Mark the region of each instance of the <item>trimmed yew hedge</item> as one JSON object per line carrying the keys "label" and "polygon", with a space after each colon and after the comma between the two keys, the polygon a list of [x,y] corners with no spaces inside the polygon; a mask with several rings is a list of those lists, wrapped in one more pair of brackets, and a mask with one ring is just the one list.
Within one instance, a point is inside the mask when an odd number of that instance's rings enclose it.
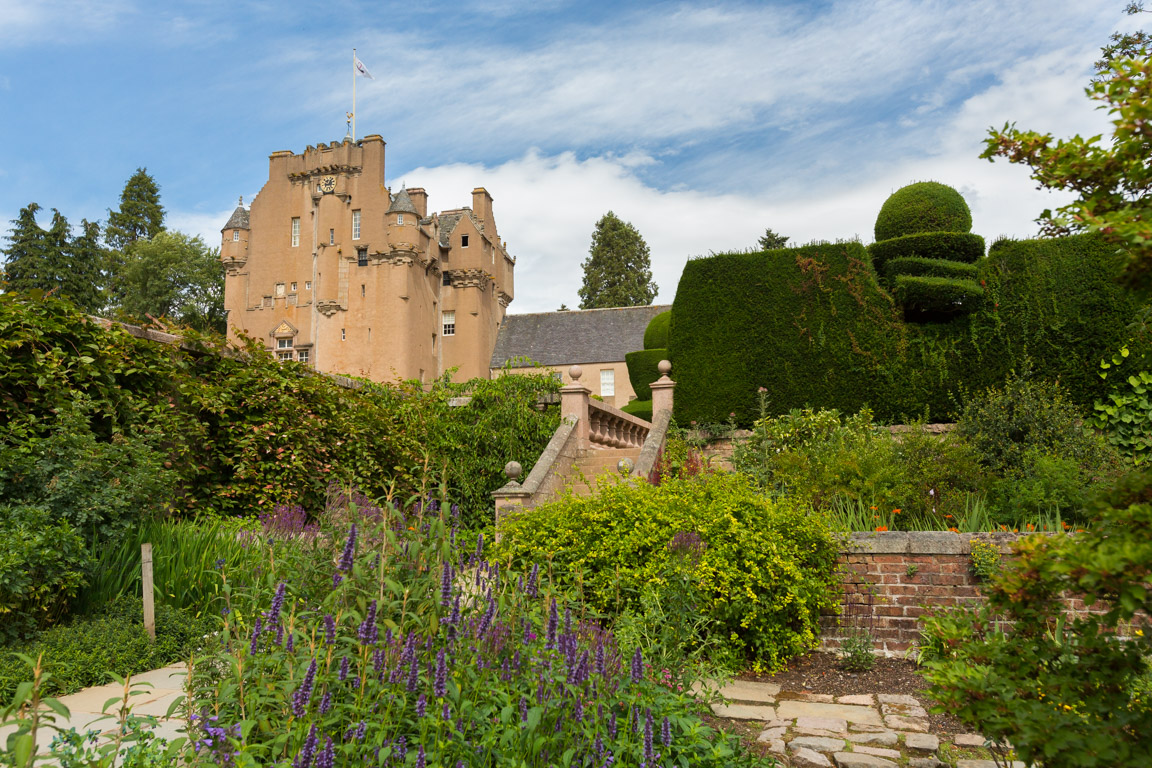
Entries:
{"label": "trimmed yew hedge", "polygon": [[868,248],[877,270],[883,272],[887,264],[896,259],[911,257],[947,260],[955,262],[975,263],[985,255],[985,241],[981,236],[969,233],[953,232],[927,232],[919,234],[913,234],[873,243]]}
{"label": "trimmed yew hedge", "polygon": [[645,330],[644,337],[644,346],[645,350],[660,349],[666,349],[668,345],[669,332],[671,320],[671,311],[665,311],[652,318]]}
{"label": "trimmed yew hedge", "polygon": [[952,278],[974,280],[978,280],[978,267],[974,264],[968,264],[940,259],[913,257],[902,257],[886,262],[883,271],[890,284],[898,275]]}
{"label": "trimmed yew hedge", "polygon": [[661,377],[657,367],[661,360],[668,359],[669,350],[665,348],[649,349],[632,352],[625,355],[629,378],[632,387],[638,400],[652,400],[650,385]]}
{"label": "trimmed yew hedge", "polygon": [[896,422],[928,413],[930,418],[949,418],[964,394],[1002,383],[1012,369],[1063,383],[1075,404],[1088,411],[1107,385],[1097,375],[1098,362],[1128,338],[1126,327],[1138,309],[1135,301],[1112,280],[1120,265],[1114,248],[1094,235],[1054,239],[998,242],[991,256],[977,262],[977,282],[985,296],[977,309],[948,322],[906,323],[891,295],[879,285],[866,250],[858,243],[822,244],[775,252],[719,255],[687,262],[673,305],[669,352],[675,363],[675,411],[678,422],[724,422],[732,412],[741,425],[749,425],[759,416],[757,389],[763,386],[771,414],[807,406],[853,412],[868,404],[881,422]]}
{"label": "trimmed yew hedge", "polygon": [[982,298],[983,292],[979,285],[972,279],[959,279],[947,277],[923,276],[913,276],[902,274],[894,279],[893,295],[904,308],[906,315],[927,315],[938,316],[970,311],[977,306]]}
{"label": "trimmed yew hedge", "polygon": [[917,233],[934,232],[969,232],[972,225],[970,209],[962,196],[950,186],[937,182],[930,181],[911,184],[898,190],[889,197],[881,208],[874,229],[875,241],[882,241]]}

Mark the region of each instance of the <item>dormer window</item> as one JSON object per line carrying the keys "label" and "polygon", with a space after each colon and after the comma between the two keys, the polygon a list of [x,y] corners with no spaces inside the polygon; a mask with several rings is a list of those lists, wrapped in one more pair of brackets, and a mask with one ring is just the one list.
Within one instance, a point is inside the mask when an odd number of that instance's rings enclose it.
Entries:
{"label": "dormer window", "polygon": [[469,245],[469,237],[466,233],[461,236],[461,247],[466,249]]}

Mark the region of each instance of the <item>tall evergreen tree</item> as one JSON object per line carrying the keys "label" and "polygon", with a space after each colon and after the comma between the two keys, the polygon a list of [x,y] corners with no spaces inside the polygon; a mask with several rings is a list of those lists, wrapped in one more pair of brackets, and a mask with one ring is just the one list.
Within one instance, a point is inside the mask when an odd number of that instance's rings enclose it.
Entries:
{"label": "tall evergreen tree", "polygon": [[12,221],[12,227],[8,236],[8,247],[4,249],[6,286],[8,290],[22,292],[34,290],[50,291],[55,286],[52,284],[47,249],[47,234],[38,224],[35,217],[36,212],[40,210],[40,206],[33,202],[20,211],[17,218]]}
{"label": "tall evergreen tree", "polygon": [[122,253],[126,252],[130,245],[142,239],[150,239],[163,230],[165,213],[160,203],[160,196],[158,184],[147,172],[145,168],[138,168],[126,183],[121,195],[120,208],[115,211],[109,210],[109,217],[105,232],[106,243],[111,248]]}
{"label": "tall evergreen tree", "polygon": [[581,309],[651,305],[658,288],[652,281],[649,249],[639,232],[629,223],[623,221],[610,211],[597,222],[592,238],[589,257],[583,262],[584,274],[583,284],[579,291]]}
{"label": "tall evergreen tree", "polygon": [[758,239],[759,249],[764,251],[785,248],[790,238],[779,234],[768,228],[763,236]]}
{"label": "tall evergreen tree", "polygon": [[103,307],[102,281],[101,270],[106,260],[106,252],[100,242],[101,233],[99,224],[82,219],[79,235],[71,239],[68,245],[69,257],[69,267],[62,280],[62,292],[88,314],[100,312]]}

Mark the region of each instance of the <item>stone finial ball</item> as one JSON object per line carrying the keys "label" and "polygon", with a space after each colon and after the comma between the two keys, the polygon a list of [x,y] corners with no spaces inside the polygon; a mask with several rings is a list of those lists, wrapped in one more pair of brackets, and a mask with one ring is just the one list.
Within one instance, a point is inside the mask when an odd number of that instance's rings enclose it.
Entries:
{"label": "stone finial ball", "polygon": [[631,458],[625,457],[620,459],[617,465],[618,472],[623,475],[629,475],[633,472],[635,464]]}
{"label": "stone finial ball", "polygon": [[582,370],[581,366],[577,365],[572,365],[569,370],[569,374],[570,378],[574,381],[578,381],[582,374]]}
{"label": "stone finial ball", "polygon": [[510,461],[505,466],[504,471],[509,480],[516,481],[521,475],[523,470],[521,464],[515,461]]}
{"label": "stone finial ball", "polygon": [[661,360],[658,364],[658,370],[661,375],[665,376],[669,374],[672,368],[672,365],[670,361],[665,359],[666,360]]}

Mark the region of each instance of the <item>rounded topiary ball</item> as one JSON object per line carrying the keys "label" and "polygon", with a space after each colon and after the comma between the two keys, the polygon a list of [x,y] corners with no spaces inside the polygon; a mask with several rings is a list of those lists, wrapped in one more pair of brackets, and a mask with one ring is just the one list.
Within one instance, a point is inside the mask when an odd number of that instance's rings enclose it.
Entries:
{"label": "rounded topiary ball", "polygon": [[668,347],[671,311],[669,310],[656,315],[647,326],[644,335],[644,350],[663,349]]}
{"label": "rounded topiary ball", "polygon": [[968,233],[972,225],[971,212],[963,197],[952,187],[936,182],[920,182],[903,187],[891,195],[882,207],[876,221],[874,233],[876,242],[904,236],[928,232],[949,232]]}

